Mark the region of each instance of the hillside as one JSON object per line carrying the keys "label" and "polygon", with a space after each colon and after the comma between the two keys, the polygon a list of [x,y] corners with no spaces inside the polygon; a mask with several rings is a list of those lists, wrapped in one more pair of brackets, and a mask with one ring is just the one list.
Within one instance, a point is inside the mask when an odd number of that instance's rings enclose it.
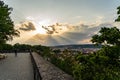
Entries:
{"label": "hillside", "polygon": [[82,44],[76,45],[78,44],[75,44],[71,45],[65,45],[53,46],[50,47],[54,48],[63,48],[74,49],[87,48],[101,48],[103,46],[100,45],[96,46],[93,44]]}

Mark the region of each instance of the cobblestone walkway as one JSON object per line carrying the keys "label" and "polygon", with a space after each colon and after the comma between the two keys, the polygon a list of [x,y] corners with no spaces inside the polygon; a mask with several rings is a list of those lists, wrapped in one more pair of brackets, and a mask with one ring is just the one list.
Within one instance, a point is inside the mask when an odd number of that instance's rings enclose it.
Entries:
{"label": "cobblestone walkway", "polygon": [[9,56],[5,59],[0,61],[0,80],[33,80],[33,74],[32,65],[30,57],[31,56],[27,53],[19,53],[16,58],[14,53],[10,53],[6,55],[8,55]]}

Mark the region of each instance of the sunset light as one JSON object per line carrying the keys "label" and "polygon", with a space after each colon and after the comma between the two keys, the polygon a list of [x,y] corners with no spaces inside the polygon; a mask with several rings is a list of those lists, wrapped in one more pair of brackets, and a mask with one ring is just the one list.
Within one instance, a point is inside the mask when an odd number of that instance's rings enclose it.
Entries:
{"label": "sunset light", "polygon": [[0,80],[120,80],[120,0],[0,0]]}
{"label": "sunset light", "polygon": [[[89,44],[91,43],[90,38],[91,40],[92,35],[97,34],[101,27],[110,27],[115,26],[120,29],[120,23],[114,22],[116,17],[117,17],[116,10],[117,7],[119,6],[120,0],[110,0],[112,1],[104,0],[39,0],[35,1],[31,0],[3,0],[8,6],[13,8],[13,10],[10,15],[12,20],[14,23],[15,27],[20,33],[20,37],[15,37],[11,42],[11,44],[20,43],[26,43],[34,45],[37,44],[48,46],[62,45],[73,44]],[[106,4],[107,2],[107,6]]]}
{"label": "sunset light", "polygon": [[35,26],[36,30],[35,29],[36,34],[46,34],[48,32],[43,28],[41,27],[44,26],[49,26],[50,24],[50,20],[43,20],[41,21],[35,21],[33,22]]}
{"label": "sunset light", "polygon": [[44,29],[40,26],[36,26],[36,31],[35,32],[39,34],[46,34],[46,30]]}

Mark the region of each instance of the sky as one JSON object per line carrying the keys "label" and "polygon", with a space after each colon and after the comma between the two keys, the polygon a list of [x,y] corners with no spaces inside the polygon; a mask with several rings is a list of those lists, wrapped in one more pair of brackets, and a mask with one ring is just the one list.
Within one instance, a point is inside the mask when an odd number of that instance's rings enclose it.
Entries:
{"label": "sky", "polygon": [[120,0],[4,0],[4,2],[14,9],[13,10],[11,16],[12,20],[14,21],[15,27],[15,28],[19,30],[20,32],[21,33],[19,38],[15,38],[12,42],[8,42],[12,44],[18,43],[22,43],[35,44],[39,44],[51,46],[57,45],[76,44],[86,44],[91,43],[90,41],[91,37],[99,31],[101,27],[110,27],[115,26],[119,28],[120,28],[119,25],[120,23],[115,23],[114,20],[116,19],[117,15],[117,7],[120,6]]}

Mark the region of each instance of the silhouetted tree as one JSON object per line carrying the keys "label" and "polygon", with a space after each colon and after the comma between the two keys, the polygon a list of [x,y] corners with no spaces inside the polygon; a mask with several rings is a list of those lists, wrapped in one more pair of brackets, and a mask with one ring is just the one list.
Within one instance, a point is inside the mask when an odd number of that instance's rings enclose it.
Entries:
{"label": "silhouetted tree", "polygon": [[93,36],[91,41],[94,43],[98,44],[111,45],[116,45],[120,46],[120,30],[118,28],[114,27],[110,28],[105,27],[101,28],[102,29],[98,32],[100,33]]}
{"label": "silhouetted tree", "polygon": [[120,78],[120,66],[119,68],[120,64],[120,30],[115,27],[109,28],[103,27],[99,32],[99,34],[94,35],[92,38],[92,42],[98,44],[104,44],[104,46],[97,52],[95,53],[97,54],[82,55],[78,55],[76,59],[78,63],[79,64],[74,65],[73,75],[75,79],[76,80],[119,80]]}
{"label": "silhouetted tree", "polygon": [[118,18],[114,21],[120,21],[120,6],[117,8],[118,12],[117,10]]}
{"label": "silhouetted tree", "polygon": [[21,51],[27,51],[27,52],[31,50],[32,48],[32,46],[27,44],[21,44],[17,43],[13,45],[14,50]]}
{"label": "silhouetted tree", "polygon": [[13,36],[19,36],[19,31],[16,30],[15,31],[13,22],[10,17],[11,11],[14,10],[10,7],[7,7],[9,6],[3,3],[5,2],[1,1],[0,2],[0,44],[4,43],[9,40],[12,40],[13,38]]}

